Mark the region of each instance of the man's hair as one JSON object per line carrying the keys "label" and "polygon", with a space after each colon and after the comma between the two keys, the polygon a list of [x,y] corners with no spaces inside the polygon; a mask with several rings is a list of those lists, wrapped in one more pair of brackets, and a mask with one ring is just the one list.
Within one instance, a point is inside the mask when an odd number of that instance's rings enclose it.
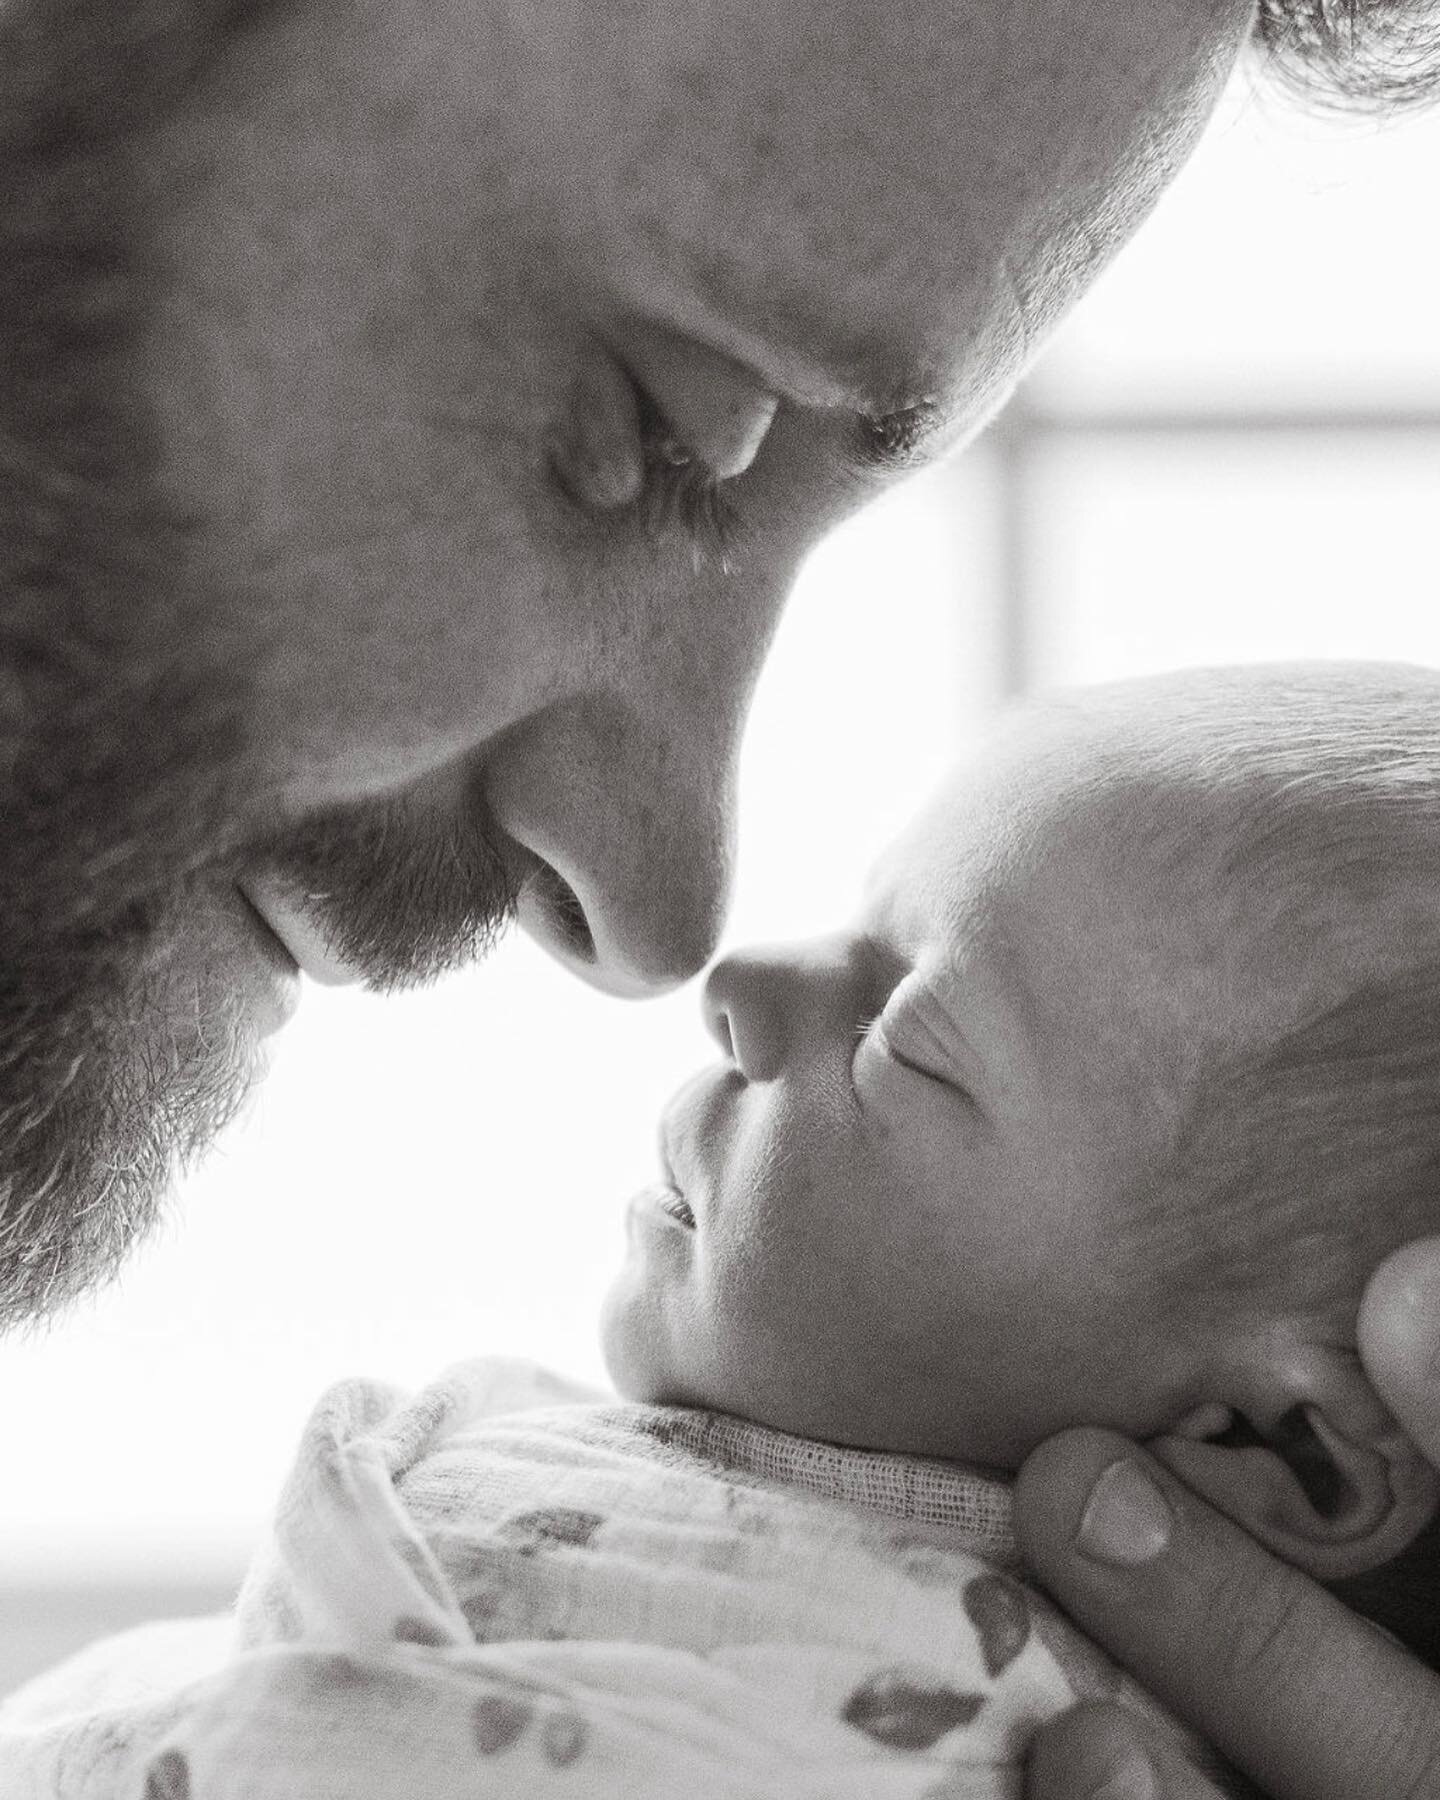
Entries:
{"label": "man's hair", "polygon": [[1252,39],[1267,73],[1311,104],[1328,109],[1397,111],[1429,102],[1440,90],[1440,7],[1435,0],[1259,0]]}

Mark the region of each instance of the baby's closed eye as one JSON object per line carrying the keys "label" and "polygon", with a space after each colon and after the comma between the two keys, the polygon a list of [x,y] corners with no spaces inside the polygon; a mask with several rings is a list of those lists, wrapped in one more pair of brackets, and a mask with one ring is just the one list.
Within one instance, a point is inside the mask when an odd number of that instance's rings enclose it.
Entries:
{"label": "baby's closed eye", "polygon": [[924,981],[913,975],[898,984],[882,1011],[858,1027],[855,1063],[857,1074],[863,1058],[879,1058],[907,1073],[940,1084],[968,1100],[971,1094],[962,1076],[959,1060],[953,1049],[954,1030],[942,1006]]}

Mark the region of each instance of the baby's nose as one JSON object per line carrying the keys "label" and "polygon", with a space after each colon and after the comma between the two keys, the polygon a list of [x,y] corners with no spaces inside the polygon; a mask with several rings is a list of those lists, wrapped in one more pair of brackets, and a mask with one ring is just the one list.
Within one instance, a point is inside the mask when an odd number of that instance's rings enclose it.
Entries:
{"label": "baby's nose", "polygon": [[711,970],[702,990],[702,1006],[706,1024],[725,1055],[733,1061],[740,1073],[753,1082],[773,1081],[784,1065],[786,1044],[781,997],[782,975],[775,961],[752,954],[724,956]]}

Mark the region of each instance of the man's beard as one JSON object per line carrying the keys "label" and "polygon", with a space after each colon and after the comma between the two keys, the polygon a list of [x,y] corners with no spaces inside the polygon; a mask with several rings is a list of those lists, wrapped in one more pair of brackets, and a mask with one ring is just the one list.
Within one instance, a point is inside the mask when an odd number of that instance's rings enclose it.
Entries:
{"label": "man's beard", "polygon": [[160,919],[143,932],[124,926],[62,948],[35,967],[5,970],[0,998],[0,1328],[39,1320],[112,1277],[130,1249],[155,1227],[172,1179],[230,1121],[252,1083],[259,1044],[235,993],[200,970],[183,973],[146,953],[165,927]]}
{"label": "man's beard", "polygon": [[389,992],[420,985],[467,966],[485,954],[514,917],[517,900],[515,883],[498,849],[496,829],[477,786],[457,810],[437,814],[400,797],[337,808],[299,823],[244,856],[244,872],[278,879],[311,916],[333,953],[374,991]]}
{"label": "man's beard", "polygon": [[[52,809],[10,807],[0,847],[9,917],[0,908],[0,1330],[44,1318],[108,1279],[161,1218],[170,1188],[237,1113],[262,1066],[259,1032],[233,968],[217,967],[203,926],[221,904],[237,909],[243,879],[270,872],[303,897],[332,946],[368,985],[381,991],[417,985],[482,957],[513,917],[517,895],[478,786],[466,804],[441,816],[400,796],[335,808],[236,847],[232,842],[252,768],[234,712],[240,689],[232,672],[187,681],[182,704],[144,706],[116,736],[147,748],[109,770],[88,759],[68,732],[50,742],[49,775],[58,785]],[[127,701],[101,690],[84,696],[86,713],[125,718]]]}
{"label": "man's beard", "polygon": [[0,973],[0,1328],[35,1321],[110,1279],[163,1214],[167,1192],[238,1112],[260,1069],[260,1040],[242,991],[208,957],[202,923],[217,894],[231,893],[239,870],[276,867],[305,894],[334,947],[374,989],[395,989],[433,979],[483,956],[513,916],[516,896],[483,809],[441,825],[430,815],[417,822],[403,798],[335,810],[195,876],[181,877],[164,903],[136,905],[111,925],[32,949],[31,958]]}

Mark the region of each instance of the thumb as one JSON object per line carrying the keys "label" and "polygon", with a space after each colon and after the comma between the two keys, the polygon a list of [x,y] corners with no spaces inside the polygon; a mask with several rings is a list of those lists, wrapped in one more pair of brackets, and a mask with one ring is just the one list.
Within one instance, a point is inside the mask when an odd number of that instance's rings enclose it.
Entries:
{"label": "thumb", "polygon": [[1440,1470],[1440,1236],[1410,1242],[1390,1255],[1371,1276],[1362,1303],[1357,1326],[1357,1340],[1364,1368],[1385,1404],[1432,1466]]}
{"label": "thumb", "polygon": [[1279,1562],[1238,1527],[1202,1502],[1152,1458],[1112,1432],[1076,1429],[1040,1445],[1022,1468],[1015,1494],[1017,1536],[1024,1558],[1065,1609],[1139,1679],[1276,1800],[1395,1800],[1395,1796],[1440,1794],[1440,1680],[1299,1571]]}

